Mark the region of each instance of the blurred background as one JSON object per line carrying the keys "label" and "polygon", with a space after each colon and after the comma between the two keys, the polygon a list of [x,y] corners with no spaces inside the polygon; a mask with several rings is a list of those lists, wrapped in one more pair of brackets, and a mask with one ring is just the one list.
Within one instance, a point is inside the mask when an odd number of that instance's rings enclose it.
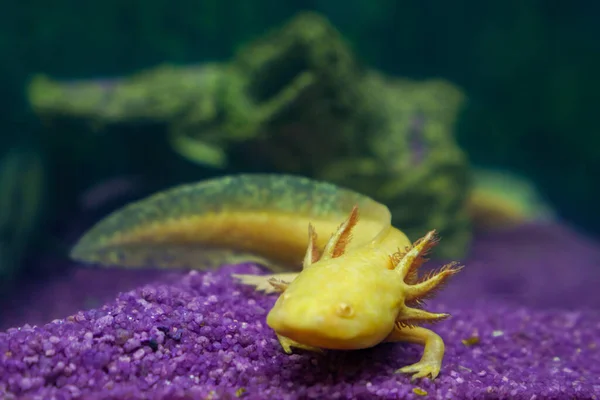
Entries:
{"label": "blurred background", "polygon": [[544,220],[559,221],[593,240],[600,234],[600,214],[596,207],[600,191],[600,132],[598,126],[600,51],[600,3],[591,1],[507,0],[502,2],[397,0],[357,1],[258,0],[251,2],[214,0],[74,1],[5,0],[0,18],[1,83],[0,102],[0,296],[4,308],[14,311],[21,285],[35,283],[28,296],[68,269],[67,253],[77,236],[107,213],[130,201],[176,184],[229,173],[253,171],[295,173],[328,180],[358,189],[388,204],[397,216],[396,224],[414,236],[431,227],[440,228],[448,239],[440,257],[465,257],[478,232],[513,224]]}

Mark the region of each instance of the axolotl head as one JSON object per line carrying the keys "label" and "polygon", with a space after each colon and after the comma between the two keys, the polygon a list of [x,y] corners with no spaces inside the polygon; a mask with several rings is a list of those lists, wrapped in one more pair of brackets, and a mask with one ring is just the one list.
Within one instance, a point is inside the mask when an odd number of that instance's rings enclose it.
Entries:
{"label": "axolotl head", "polygon": [[364,251],[358,251],[342,256],[319,261],[305,268],[296,279],[286,287],[267,317],[267,324],[279,334],[302,344],[314,347],[329,349],[357,349],[371,347],[382,341],[392,331],[396,318],[403,303],[401,278],[393,271],[383,267],[388,260],[376,252],[371,254]]}
{"label": "axolotl head", "polygon": [[424,261],[424,256],[437,242],[436,232],[432,231],[412,245],[393,254],[388,254],[374,243],[347,251],[352,229],[357,224],[358,210],[355,206],[349,217],[332,236],[322,251],[315,247],[316,233],[309,225],[309,245],[304,259],[302,272],[291,282],[272,282],[275,287],[283,291],[267,317],[267,324],[278,334],[301,344],[317,348],[347,350],[371,347],[383,341],[396,328],[444,319],[448,314],[431,313],[420,308],[411,308],[406,303],[417,303],[437,289],[451,276],[462,268],[453,263],[447,265],[423,278],[418,277],[417,271]]}

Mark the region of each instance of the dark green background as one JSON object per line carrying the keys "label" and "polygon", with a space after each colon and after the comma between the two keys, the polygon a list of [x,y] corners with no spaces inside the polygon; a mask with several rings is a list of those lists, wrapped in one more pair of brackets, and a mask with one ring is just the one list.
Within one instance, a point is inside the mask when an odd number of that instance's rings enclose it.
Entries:
{"label": "dark green background", "polygon": [[3,0],[0,15],[0,35],[1,129],[0,147],[20,141],[34,141],[42,127],[26,106],[24,87],[31,74],[42,72],[58,78],[89,78],[129,73],[164,62],[186,63],[229,58],[237,47],[269,28],[282,23],[298,10],[314,10],[324,13],[352,43],[363,61],[388,73],[417,78],[443,77],[462,87],[470,98],[459,127],[459,139],[475,164],[512,169],[534,179],[558,209],[561,216],[592,232],[600,233],[600,214],[597,206],[600,193],[600,132],[598,125],[600,82],[600,1],[517,0],[491,1],[364,0],[324,1],[121,0],[86,1],[62,0]]}

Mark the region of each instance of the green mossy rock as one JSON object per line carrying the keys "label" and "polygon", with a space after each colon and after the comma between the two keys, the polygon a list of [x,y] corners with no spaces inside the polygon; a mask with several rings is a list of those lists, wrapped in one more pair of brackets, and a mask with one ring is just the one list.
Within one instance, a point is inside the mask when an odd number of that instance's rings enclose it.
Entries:
{"label": "green mossy rock", "polygon": [[42,76],[35,78],[29,88],[29,97],[34,110],[43,118],[66,117],[88,120],[93,126],[136,121],[151,121],[167,125],[172,149],[194,162],[215,167],[225,167],[242,172],[257,170],[300,174],[319,179],[325,179],[365,193],[388,205],[393,213],[394,223],[414,240],[435,227],[443,237],[435,256],[456,258],[463,256],[470,242],[471,232],[466,202],[469,191],[468,162],[453,135],[454,125],[464,100],[462,92],[450,83],[439,80],[413,81],[388,77],[361,65],[337,30],[321,15],[302,12],[285,25],[242,47],[231,61],[193,66],[161,66],[124,78],[75,82],[57,82]]}

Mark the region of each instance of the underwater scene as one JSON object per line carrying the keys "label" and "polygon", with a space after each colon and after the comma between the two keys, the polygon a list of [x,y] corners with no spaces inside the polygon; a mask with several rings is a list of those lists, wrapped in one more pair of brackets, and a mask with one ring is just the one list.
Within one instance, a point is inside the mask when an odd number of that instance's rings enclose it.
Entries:
{"label": "underwater scene", "polygon": [[3,52],[0,137],[0,399],[527,399],[600,399],[600,132],[598,123],[600,52],[600,3],[540,1],[287,1],[150,0],[143,2],[36,1],[7,3],[0,18],[0,48]]}

